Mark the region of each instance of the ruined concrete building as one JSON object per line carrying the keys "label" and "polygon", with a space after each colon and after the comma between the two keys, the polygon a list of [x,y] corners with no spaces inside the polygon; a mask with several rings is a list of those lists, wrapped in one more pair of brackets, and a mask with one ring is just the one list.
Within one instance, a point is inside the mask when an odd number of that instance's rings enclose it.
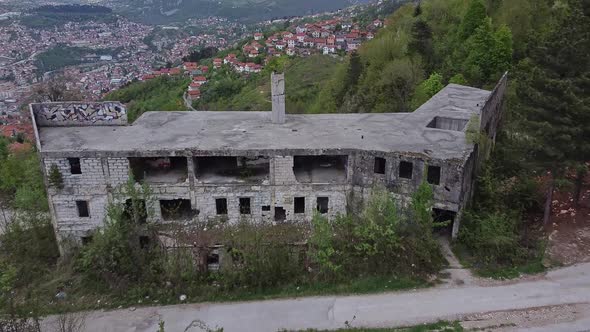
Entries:
{"label": "ruined concrete building", "polygon": [[[192,218],[206,219],[225,218],[231,222],[243,218],[259,221],[309,221],[316,211],[329,217],[346,212],[351,197],[365,199],[376,185],[383,185],[403,203],[424,180],[432,185],[435,197],[434,214],[454,218],[453,235],[457,234],[461,212],[472,196],[475,169],[485,153],[480,140],[493,141],[496,134],[506,82],[506,75],[492,92],[451,83],[413,113],[285,115],[284,76],[278,73],[272,77],[272,112],[147,112],[132,124],[128,124],[125,106],[116,102],[92,103],[79,102],[30,104],[38,147],[47,180],[57,168],[63,180],[63,186],[53,186],[47,181],[51,214],[59,240],[69,236],[81,241],[104,222],[106,204],[112,199],[114,190],[131,178],[148,183],[153,191],[153,210],[147,218],[155,222],[175,222]],[[172,205],[178,213],[167,213]]]}

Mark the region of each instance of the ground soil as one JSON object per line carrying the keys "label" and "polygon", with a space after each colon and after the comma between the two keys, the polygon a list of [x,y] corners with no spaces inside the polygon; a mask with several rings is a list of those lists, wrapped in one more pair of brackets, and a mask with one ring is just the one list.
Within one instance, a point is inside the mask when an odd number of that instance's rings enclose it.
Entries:
{"label": "ground soil", "polygon": [[548,235],[548,239],[546,257],[551,264],[568,265],[590,261],[590,175],[585,178],[585,184],[582,189],[580,204],[576,207],[573,200],[571,190],[555,192],[553,197],[552,206],[552,211],[550,222],[545,228]]}

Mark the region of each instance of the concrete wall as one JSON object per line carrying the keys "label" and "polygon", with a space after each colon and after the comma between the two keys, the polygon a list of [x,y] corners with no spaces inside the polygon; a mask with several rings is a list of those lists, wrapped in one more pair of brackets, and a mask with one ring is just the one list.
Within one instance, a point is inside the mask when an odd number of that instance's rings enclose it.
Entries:
{"label": "concrete wall", "polygon": [[[183,182],[171,184],[149,184],[152,191],[152,201],[148,202],[149,220],[163,223],[159,200],[190,199],[192,208],[197,211],[199,220],[223,218],[233,223],[243,219],[249,220],[273,222],[275,207],[283,207],[288,221],[310,221],[315,212],[318,197],[329,197],[329,212],[325,215],[330,218],[346,213],[349,197],[352,193],[363,202],[370,196],[371,188],[378,186],[386,187],[404,204],[424,179],[427,165],[436,165],[441,167],[440,185],[433,185],[436,207],[453,211],[459,211],[465,188],[464,176],[471,176],[465,173],[460,161],[429,160],[425,154],[421,156],[386,153],[357,152],[348,156],[346,183],[328,184],[298,183],[293,171],[294,156],[275,156],[270,158],[270,168],[269,181],[264,184],[237,183],[233,184],[208,184],[200,182],[195,178],[193,157],[187,157],[187,179]],[[43,163],[47,175],[53,164],[57,166],[64,180],[64,189],[49,188],[49,198],[53,208],[54,220],[58,234],[62,239],[68,236],[82,237],[103,224],[107,202],[116,198],[114,192],[130,178],[129,162],[127,158],[98,157],[94,158],[80,158],[81,174],[71,174],[67,158],[57,158],[45,157]],[[399,164],[402,160],[414,163],[412,179],[399,178]],[[79,218],[75,200],[89,201],[90,218]],[[243,196],[251,199],[251,215],[240,215],[239,200]],[[217,216],[216,198],[227,198],[228,212],[226,216]],[[294,214],[294,197],[305,197],[305,213]],[[385,174],[374,173],[375,157],[385,158]],[[269,206],[271,211],[263,211],[263,206]]]}

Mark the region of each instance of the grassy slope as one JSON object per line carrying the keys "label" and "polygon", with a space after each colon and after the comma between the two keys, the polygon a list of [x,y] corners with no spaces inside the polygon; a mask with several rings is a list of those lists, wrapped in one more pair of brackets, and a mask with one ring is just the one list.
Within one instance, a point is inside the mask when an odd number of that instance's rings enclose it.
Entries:
{"label": "grassy slope", "polygon": [[[333,72],[338,66],[341,60],[326,56],[317,55],[307,58],[296,58],[289,61],[285,68],[286,82],[286,107],[288,113],[306,113],[317,97],[322,85],[330,78]],[[270,73],[266,70],[250,80],[240,93],[227,99],[219,99],[202,106],[206,109],[219,111],[228,110],[239,110],[270,111],[271,107],[270,98]]]}
{"label": "grassy slope", "polygon": [[182,77],[173,78],[169,77],[161,77],[145,82],[136,82],[122,89],[112,92],[103,99],[120,101],[128,104],[129,112],[129,121],[132,122],[145,112],[150,111],[185,111],[186,109],[182,96],[190,82],[190,78]]}

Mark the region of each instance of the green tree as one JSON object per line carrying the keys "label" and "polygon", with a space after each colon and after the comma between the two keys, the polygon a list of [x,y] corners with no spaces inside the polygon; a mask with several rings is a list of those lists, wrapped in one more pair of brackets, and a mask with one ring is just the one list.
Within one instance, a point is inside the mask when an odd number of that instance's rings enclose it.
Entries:
{"label": "green tree", "polygon": [[412,107],[415,109],[419,107],[437,93],[444,88],[443,79],[441,74],[435,73],[431,74],[430,77],[418,85],[412,100]]}
{"label": "green tree", "polygon": [[[553,176],[560,178],[564,176],[564,171],[567,167],[578,168],[590,159],[590,101],[587,90],[590,85],[590,61],[587,54],[590,49],[590,21],[588,15],[584,13],[581,2],[572,0],[568,11],[555,27],[553,31],[532,50],[530,58],[520,62],[517,93],[527,116],[528,127],[535,140],[534,149],[534,157],[543,168],[549,168]],[[551,185],[547,197],[549,203],[554,185]],[[578,178],[582,177],[585,172],[578,172]],[[546,208],[545,221],[548,217],[548,208]],[[582,181],[576,181],[579,187]]]}
{"label": "green tree", "polygon": [[459,34],[462,40],[465,40],[471,36],[475,32],[477,28],[484,24],[487,17],[486,9],[485,5],[482,0],[470,0],[470,2],[466,13],[463,18],[463,19],[459,28]]}
{"label": "green tree", "polygon": [[426,72],[429,72],[432,66],[434,51],[432,37],[432,30],[428,24],[428,23],[420,19],[413,24],[412,29],[412,39],[408,45],[408,50],[410,54],[418,54],[422,56],[424,61],[424,65]]}
{"label": "green tree", "polygon": [[477,28],[474,34],[470,37],[466,43],[467,56],[462,66],[465,73],[469,81],[477,85],[483,84],[486,82],[494,81],[494,77],[499,77],[503,72],[509,69],[512,62],[512,43],[511,34],[509,28],[504,26],[494,32],[492,28],[491,20],[487,18],[484,23]]}

